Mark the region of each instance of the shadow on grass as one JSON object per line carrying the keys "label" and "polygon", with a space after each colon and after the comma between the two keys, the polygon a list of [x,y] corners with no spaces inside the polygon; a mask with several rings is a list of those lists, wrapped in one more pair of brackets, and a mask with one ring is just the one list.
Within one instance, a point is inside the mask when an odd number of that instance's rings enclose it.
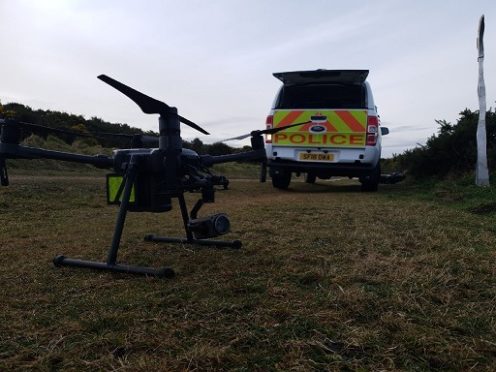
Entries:
{"label": "shadow on grass", "polygon": [[284,192],[293,193],[338,193],[361,192],[361,186],[358,184],[343,184],[326,182],[326,183],[323,182],[321,183],[318,182],[314,184],[296,183],[290,186],[289,190],[283,190]]}

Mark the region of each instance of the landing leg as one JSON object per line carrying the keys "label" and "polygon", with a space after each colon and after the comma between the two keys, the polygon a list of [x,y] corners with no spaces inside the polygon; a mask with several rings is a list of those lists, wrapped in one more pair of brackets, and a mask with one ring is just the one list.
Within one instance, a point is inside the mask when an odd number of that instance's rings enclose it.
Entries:
{"label": "landing leg", "polygon": [[117,264],[117,259],[118,251],[123,230],[130,198],[133,183],[136,176],[135,166],[132,158],[124,181],[125,183],[122,200],[117,219],[111,246],[108,253],[107,262],[100,262],[68,258],[64,256],[58,256],[54,258],[53,262],[56,267],[67,266],[87,268],[117,272],[143,275],[147,275],[159,277],[172,278],[175,274],[171,268],[158,268],[158,269],[147,267]]}
{"label": "landing leg", "polygon": [[203,246],[214,246],[220,248],[228,248],[239,249],[242,247],[242,243],[240,240],[228,241],[217,240],[207,239],[193,239],[189,240],[185,238],[164,237],[153,234],[149,234],[144,237],[145,241],[155,242],[174,243],[187,244]]}

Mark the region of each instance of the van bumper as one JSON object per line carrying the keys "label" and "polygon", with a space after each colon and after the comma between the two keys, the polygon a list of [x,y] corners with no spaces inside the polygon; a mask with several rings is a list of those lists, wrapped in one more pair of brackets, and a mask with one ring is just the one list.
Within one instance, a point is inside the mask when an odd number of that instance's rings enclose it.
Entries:
{"label": "van bumper", "polygon": [[353,163],[322,163],[302,162],[287,160],[276,159],[274,160],[268,160],[269,173],[271,177],[282,172],[311,173],[321,178],[326,178],[334,176],[361,177],[371,175],[375,168],[374,164],[361,163],[357,162]]}

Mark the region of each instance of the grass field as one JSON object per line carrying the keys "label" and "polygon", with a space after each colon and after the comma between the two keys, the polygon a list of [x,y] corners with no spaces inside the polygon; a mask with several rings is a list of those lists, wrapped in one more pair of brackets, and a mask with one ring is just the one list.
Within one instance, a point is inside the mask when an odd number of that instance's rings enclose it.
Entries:
{"label": "grass field", "polygon": [[[51,260],[57,254],[97,260],[105,259],[117,210],[105,205],[103,177],[41,177],[19,176],[12,178],[10,187],[0,189],[0,370],[33,368],[44,370],[70,369],[79,370],[111,369],[128,370],[408,370],[442,369],[455,370],[494,370],[496,366],[496,214],[495,191],[445,185],[434,187],[399,185],[381,187],[378,193],[360,193],[358,184],[323,181],[314,186],[296,182],[288,192],[275,191],[269,183],[262,185],[252,180],[232,180],[230,191],[217,193],[217,203],[207,206],[203,212],[225,211],[231,216],[232,232],[225,238],[240,238],[245,246],[237,251],[149,243],[142,241],[145,233],[179,236],[183,234],[177,208],[169,214],[129,214],[119,257],[122,263],[173,267],[178,276],[170,280],[52,267]],[[190,205],[198,196],[194,194],[187,195]]]}

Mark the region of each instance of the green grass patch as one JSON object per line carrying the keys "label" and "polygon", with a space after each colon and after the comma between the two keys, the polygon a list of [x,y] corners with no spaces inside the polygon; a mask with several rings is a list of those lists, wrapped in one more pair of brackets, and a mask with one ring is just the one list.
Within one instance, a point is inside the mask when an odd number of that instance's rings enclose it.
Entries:
{"label": "green grass patch", "polygon": [[402,183],[388,187],[389,193],[388,197],[392,199],[399,198],[401,199],[410,198],[444,206],[461,212],[479,216],[485,218],[475,218],[476,223],[484,223],[489,221],[496,222],[496,187],[494,183],[489,187],[479,187],[474,184],[474,178],[469,176],[441,181],[423,182],[412,182]]}
{"label": "green grass patch", "polygon": [[[414,370],[440,369],[455,370],[494,370],[496,363],[496,281],[494,271],[496,236],[492,212],[469,209],[492,202],[493,189],[476,189],[469,185],[390,185],[381,187],[378,193],[361,193],[359,185],[354,181],[322,182],[312,185],[296,180],[286,192],[249,180],[232,180],[230,191],[218,191],[216,204],[207,204],[200,215],[223,211],[231,215],[232,231],[225,238],[243,240],[243,249],[235,251],[143,242],[146,233],[183,236],[178,208],[165,214],[129,213],[118,259],[122,263],[173,267],[178,275],[171,281],[71,268],[54,268],[50,262],[56,254],[104,261],[111,239],[117,208],[105,205],[104,177],[64,177],[13,175],[10,188],[0,188],[0,370],[48,369],[96,370]],[[187,202],[192,205],[199,195],[187,193]]]}

